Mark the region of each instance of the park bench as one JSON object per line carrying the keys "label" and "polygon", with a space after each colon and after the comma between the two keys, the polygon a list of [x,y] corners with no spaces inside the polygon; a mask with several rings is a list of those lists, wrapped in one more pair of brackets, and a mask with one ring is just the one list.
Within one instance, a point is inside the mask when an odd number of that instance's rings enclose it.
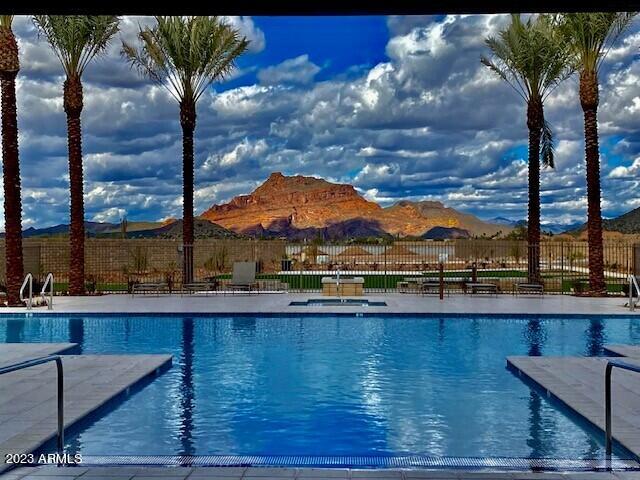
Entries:
{"label": "park bench", "polygon": [[528,283],[514,283],[514,292],[517,296],[520,293],[533,293],[541,295],[545,294],[544,293],[544,287],[542,284]]}
{"label": "park bench", "polygon": [[484,292],[498,295],[498,285],[491,283],[467,282],[466,287],[467,291],[473,294]]}

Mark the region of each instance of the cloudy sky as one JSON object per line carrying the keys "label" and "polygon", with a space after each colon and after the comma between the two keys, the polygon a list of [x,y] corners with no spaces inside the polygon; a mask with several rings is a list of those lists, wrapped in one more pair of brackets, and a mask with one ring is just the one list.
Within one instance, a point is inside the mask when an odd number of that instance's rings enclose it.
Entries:
{"label": "cloudy sky", "polygon": [[[432,199],[488,219],[497,216],[518,219],[526,217],[527,182],[525,109],[519,97],[480,63],[480,56],[487,53],[483,40],[510,21],[505,15],[381,17],[242,17],[229,18],[252,42],[231,78],[212,86],[199,102],[196,138],[196,213],[239,194],[248,193],[274,171],[323,177],[332,181],[352,183],[365,197],[387,205],[401,199]],[[121,40],[134,41],[139,24],[152,24],[149,18],[123,17],[119,35],[105,56],[89,66],[84,76],[85,104],[83,116],[86,218],[93,221],[154,220],[181,215],[181,136],[177,105],[165,91],[132,72],[119,55]],[[68,183],[65,117],[62,106],[62,71],[46,43],[38,38],[30,17],[17,17],[14,28],[19,41],[22,67],[18,83],[19,122],[23,191],[24,227],[68,223]],[[604,215],[611,217],[640,206],[640,24],[638,20],[610,53],[601,73],[600,129]],[[571,222],[584,220],[586,214],[582,122],[575,78],[564,83],[547,101],[546,112],[556,134],[557,168],[542,173],[542,221]]]}

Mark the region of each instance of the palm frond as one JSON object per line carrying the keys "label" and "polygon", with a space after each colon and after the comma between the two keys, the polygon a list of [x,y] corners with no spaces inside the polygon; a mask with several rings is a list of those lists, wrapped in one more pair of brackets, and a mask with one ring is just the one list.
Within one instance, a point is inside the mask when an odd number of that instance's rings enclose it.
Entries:
{"label": "palm frond", "polygon": [[15,15],[0,15],[0,27],[8,28],[11,29],[12,23],[14,16]]}
{"label": "palm frond", "polygon": [[89,63],[96,57],[104,53],[110,42],[119,29],[119,17],[103,15],[84,16],[78,15],[35,15],[33,19],[40,36],[45,38],[60,62],[67,76],[81,76]]}
{"label": "palm frond", "polygon": [[546,119],[544,118],[541,138],[540,159],[543,165],[551,168],[555,168],[555,149],[553,139],[553,133],[550,125]]}
{"label": "palm frond", "polygon": [[563,43],[558,26],[553,17],[546,15],[531,17],[524,23],[518,14],[512,16],[512,21],[510,25],[499,33],[498,38],[490,37],[484,40],[492,53],[492,59],[481,57],[481,62],[492,70],[513,88],[527,101],[534,97],[544,99],[560,83],[574,72],[568,47]]}
{"label": "palm frond", "polygon": [[569,47],[579,69],[587,71],[597,72],[609,51],[631,24],[637,12],[598,12],[594,13],[570,13],[559,15],[559,23],[564,41]]}
{"label": "palm frond", "polygon": [[236,59],[246,51],[249,41],[235,29],[217,17],[173,17],[157,16],[154,28],[140,28],[138,47],[123,42],[122,55],[137,71],[167,89],[174,98],[180,102],[186,98],[196,103],[212,82],[225,78],[234,70]]}

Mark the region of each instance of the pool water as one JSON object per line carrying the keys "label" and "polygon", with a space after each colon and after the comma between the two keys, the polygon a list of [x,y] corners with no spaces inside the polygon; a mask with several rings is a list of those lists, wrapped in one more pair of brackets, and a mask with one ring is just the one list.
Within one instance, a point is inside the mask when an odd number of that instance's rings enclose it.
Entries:
{"label": "pool water", "polygon": [[89,455],[138,454],[206,455],[210,454],[263,455],[393,455],[500,456],[574,458],[603,457],[602,434],[534,390],[505,367],[508,355],[602,355],[604,343],[640,344],[640,318],[567,317],[563,318],[508,317],[304,316],[299,317],[132,316],[0,316],[0,342],[78,342],[82,353],[173,353],[174,367],[109,411],[67,435],[69,450]]}

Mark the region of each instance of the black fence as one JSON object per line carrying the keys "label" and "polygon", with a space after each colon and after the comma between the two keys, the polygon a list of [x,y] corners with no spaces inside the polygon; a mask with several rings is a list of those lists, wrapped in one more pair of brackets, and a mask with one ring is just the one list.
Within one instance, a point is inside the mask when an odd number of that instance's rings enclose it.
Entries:
{"label": "black fence", "polygon": [[[539,258],[541,280],[547,293],[568,294],[581,292],[588,287],[588,244],[584,242],[546,242],[530,248],[522,241],[478,240],[431,241],[412,242],[404,241],[376,245],[350,244],[291,243],[281,240],[198,240],[193,247],[184,247],[179,240],[114,240],[88,239],[86,245],[85,267],[88,292],[129,293],[135,283],[167,282],[173,290],[180,290],[183,283],[215,281],[222,286],[232,280],[234,262],[256,261],[257,269],[256,279],[263,290],[287,288],[291,292],[320,291],[323,277],[337,274],[358,276],[364,278],[364,290],[371,292],[411,291],[419,281],[438,277],[440,262],[451,287],[474,276],[478,281],[496,284],[501,292],[511,292],[515,283],[528,281],[528,258]],[[61,293],[67,290],[69,254],[68,242],[60,240],[27,240],[24,247],[25,271],[42,280],[49,271],[54,273],[57,291]],[[608,292],[620,293],[630,273],[640,274],[640,246],[627,243],[606,243],[604,247],[605,275]],[[5,278],[3,263],[0,278]]]}

